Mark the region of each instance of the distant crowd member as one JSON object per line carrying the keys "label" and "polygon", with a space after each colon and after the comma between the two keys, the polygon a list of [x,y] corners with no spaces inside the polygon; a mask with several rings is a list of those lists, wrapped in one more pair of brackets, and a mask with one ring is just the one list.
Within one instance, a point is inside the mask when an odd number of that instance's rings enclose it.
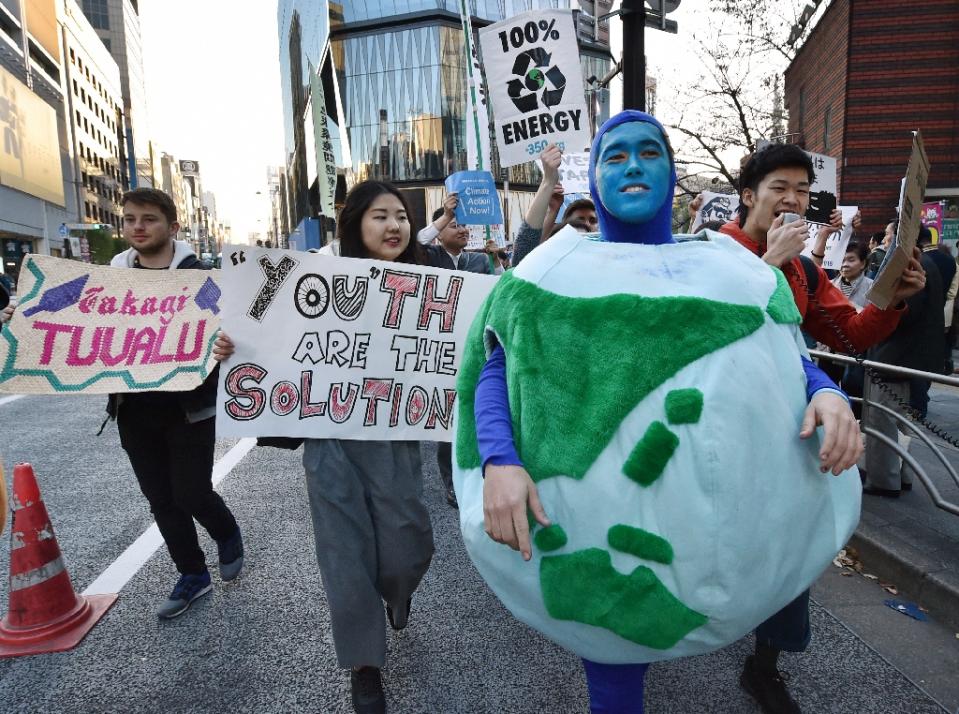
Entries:
{"label": "distant crowd member", "polygon": [[[871,304],[860,313],[829,280],[822,268],[809,259],[800,257],[808,237],[808,228],[803,220],[784,223],[785,212],[805,215],[815,174],[811,158],[795,145],[773,144],[755,153],[745,163],[740,176],[738,218],[724,225],[722,231],[770,264],[782,269],[803,319],[801,328],[815,339],[838,351],[845,351],[845,341],[835,332],[836,325],[858,351],[879,343],[891,334],[906,311],[904,300],[918,293],[926,283],[916,250],[896,290],[891,308],[883,311]],[[805,651],[810,641],[809,595],[808,590],[756,629],[756,653],[747,659],[739,681],[765,711],[798,712],[800,708],[788,691],[785,679],[777,669],[780,651]]]}
{"label": "distant crowd member", "polygon": [[[169,619],[184,613],[196,599],[212,591],[211,579],[198,538],[194,519],[204,527],[217,544],[221,580],[230,581],[237,577],[243,564],[244,551],[240,530],[234,517],[212,485],[215,433],[215,411],[219,370],[218,366],[197,389],[186,392],[145,392],[110,394],[107,410],[110,417],[116,418],[121,442],[176,567],[181,574],[170,595],[157,612],[160,618]],[[187,242],[175,240],[179,228],[174,201],[164,192],[151,188],[138,188],[123,194],[123,236],[131,247],[113,258],[110,266],[146,270],[204,269]]]}
{"label": "distant crowd member", "polygon": [[[946,302],[944,308],[945,332],[944,357],[944,374],[951,375],[955,372],[952,355],[956,340],[956,334],[957,322],[955,313],[956,309],[956,298],[959,293],[959,271],[956,271],[949,286],[943,285],[946,290]],[[940,250],[945,253],[955,266],[959,267],[949,245],[945,243],[940,243]]]}
{"label": "distant crowd member", "polygon": [[[907,298],[908,309],[896,331],[887,339],[869,351],[868,356],[871,360],[928,372],[940,372],[942,368],[942,347],[944,330],[942,277],[929,252],[922,252],[921,258],[926,280],[921,291]],[[867,435],[865,494],[892,498],[898,497],[901,490],[909,490],[912,486],[906,469],[901,469],[901,459],[894,451],[878,439]],[[884,374],[881,378],[885,389],[873,389],[869,386],[870,400],[898,411],[902,409],[890,393],[917,408],[922,417],[928,404],[928,382]],[[869,425],[896,442],[898,433],[897,422],[884,411],[866,408],[866,420]],[[917,242],[921,246],[928,244],[928,237],[921,235]]]}
{"label": "distant crowd member", "polygon": [[[477,253],[465,251],[470,237],[468,227],[459,225],[455,217],[455,211],[458,204],[458,196],[454,192],[445,198],[443,205],[432,214],[432,223],[418,232],[417,238],[426,257],[425,262],[434,267],[484,274],[492,274],[491,259],[488,253]],[[452,469],[452,448],[450,442],[437,442],[437,462],[447,501],[450,506],[454,508],[458,506],[453,484]],[[497,272],[503,272],[501,267]]]}
{"label": "distant crowd member", "polygon": [[[335,651],[339,665],[350,670],[352,705],[357,714],[383,714],[387,709],[381,674],[387,654],[384,613],[394,631],[407,627],[414,592],[431,563],[434,548],[429,514],[422,499],[423,483],[419,441],[363,441],[329,438],[305,440],[303,458],[318,563],[327,600]],[[336,225],[342,257],[375,259],[405,264],[422,264],[420,249],[411,238],[410,210],[402,193],[394,185],[378,181],[358,182],[348,194]],[[221,358],[226,359],[234,352],[234,344],[223,334],[217,344]]]}
{"label": "distant crowd member", "polygon": [[853,305],[860,311],[866,306],[866,296],[873,283],[865,274],[868,251],[865,246],[857,242],[850,242],[847,246],[839,274],[832,282]]}
{"label": "distant crowd member", "polygon": [[867,260],[866,277],[874,280],[884,259],[887,251],[884,247],[886,232],[880,231],[872,234],[869,243],[869,252]]}
{"label": "distant crowd member", "polygon": [[[543,166],[541,182],[516,235],[511,265],[515,267],[539,244],[557,232],[554,228],[554,222],[564,201],[563,187],[560,183],[558,170],[562,160],[562,152],[555,144],[549,144],[539,157]],[[598,223],[595,207],[592,200],[584,198],[571,202],[561,218],[562,226],[570,225],[580,232],[596,232]]]}
{"label": "distant crowd member", "polygon": [[0,279],[0,328],[6,322],[10,320],[15,309],[10,304],[10,292],[5,281]]}

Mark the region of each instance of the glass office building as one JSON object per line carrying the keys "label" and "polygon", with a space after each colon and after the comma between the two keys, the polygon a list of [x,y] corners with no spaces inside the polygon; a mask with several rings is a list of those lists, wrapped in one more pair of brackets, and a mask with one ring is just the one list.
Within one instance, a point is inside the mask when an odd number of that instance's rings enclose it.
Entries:
{"label": "glass office building", "polygon": [[[362,2],[338,2],[319,0],[279,0],[278,19],[285,130],[289,226],[320,214],[320,196],[316,180],[318,172],[313,117],[313,96],[321,87],[328,127],[339,172],[337,200],[342,200],[348,181],[386,178],[405,190],[414,211],[416,224],[422,226],[432,202],[425,197],[430,190],[438,191],[449,174],[466,168],[466,66],[459,0],[366,0]],[[532,8],[570,8],[569,0],[468,0],[475,30]],[[600,44],[581,44],[584,77],[603,77],[611,65],[608,49]],[[531,192],[540,178],[533,163],[509,169],[511,189]],[[499,168],[493,141],[493,170],[498,179],[505,177]],[[311,73],[318,74],[321,81],[311,83]]]}

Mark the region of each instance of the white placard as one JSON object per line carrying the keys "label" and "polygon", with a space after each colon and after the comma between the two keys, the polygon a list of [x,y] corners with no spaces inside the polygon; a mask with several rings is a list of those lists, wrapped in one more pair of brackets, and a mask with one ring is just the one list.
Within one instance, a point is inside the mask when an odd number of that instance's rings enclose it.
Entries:
{"label": "white placard", "polygon": [[414,265],[243,246],[223,249],[226,256],[244,250],[244,262],[225,261],[222,277],[222,327],[236,345],[236,352],[221,367],[217,412],[217,433],[230,436],[279,436],[368,440],[418,440],[449,441],[456,396],[455,386],[463,344],[476,312],[495,283],[495,277]]}
{"label": "white placard", "polygon": [[571,13],[568,9],[525,12],[479,31],[484,66],[492,105],[501,165],[507,167],[531,161],[550,143],[556,143],[563,151],[582,152],[589,147],[591,137],[577,41]]}
{"label": "white placard", "polygon": [[589,194],[589,182],[588,175],[590,156],[588,152],[564,152],[559,169],[559,180],[563,187],[565,193],[584,193]]}
{"label": "white placard", "polygon": [[[859,209],[855,206],[838,206],[842,214],[843,222],[841,231],[833,232],[827,239],[823,261],[821,268],[829,270],[840,270],[845,253],[853,232],[852,222]],[[809,224],[809,236],[805,243],[804,255],[811,257],[812,250],[815,246],[816,238],[821,227],[816,224]]]}
{"label": "white placard", "polygon": [[690,230],[695,234],[704,224],[714,221],[721,221],[725,223],[735,219],[737,215],[736,211],[739,205],[739,199],[737,194],[724,194],[702,191],[703,201]]}

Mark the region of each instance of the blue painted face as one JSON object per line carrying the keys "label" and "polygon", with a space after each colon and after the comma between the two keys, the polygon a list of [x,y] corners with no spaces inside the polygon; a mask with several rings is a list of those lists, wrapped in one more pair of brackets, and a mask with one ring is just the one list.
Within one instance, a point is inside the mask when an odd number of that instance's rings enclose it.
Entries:
{"label": "blue painted face", "polygon": [[613,216],[626,223],[637,224],[647,222],[657,214],[666,199],[670,187],[671,165],[669,155],[663,138],[657,127],[647,122],[630,121],[619,125],[609,131],[603,136],[596,164],[596,184],[602,203]]}

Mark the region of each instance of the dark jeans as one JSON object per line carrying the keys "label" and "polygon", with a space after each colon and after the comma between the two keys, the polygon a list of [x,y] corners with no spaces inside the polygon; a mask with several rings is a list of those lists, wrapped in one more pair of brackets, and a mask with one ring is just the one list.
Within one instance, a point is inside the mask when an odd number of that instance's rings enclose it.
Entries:
{"label": "dark jeans", "polygon": [[622,665],[602,664],[583,659],[589,694],[591,714],[644,714],[644,680],[649,664],[628,664]]}
{"label": "dark jeans", "polygon": [[909,379],[910,387],[910,398],[909,403],[912,408],[919,412],[921,418],[926,418],[928,409],[929,399],[928,394],[931,382],[927,380],[916,378]]}
{"label": "dark jeans", "polygon": [[237,530],[237,523],[222,499],[212,488],[212,471],[214,460],[215,418],[192,424],[186,422],[179,408],[163,408],[146,411],[121,405],[118,415],[118,425],[121,443],[127,453],[142,492],[146,497],[177,570],[183,574],[198,574],[206,571],[204,554],[199,545],[194,518],[206,529],[214,540],[223,541]]}
{"label": "dark jeans", "polygon": [[794,600],[764,622],[755,631],[758,643],[768,647],[783,651],[802,652],[808,647],[811,637],[809,617],[809,590],[806,590]]}
{"label": "dark jeans", "polygon": [[448,442],[437,442],[437,459],[440,476],[447,493],[453,493],[452,460],[452,443]]}

